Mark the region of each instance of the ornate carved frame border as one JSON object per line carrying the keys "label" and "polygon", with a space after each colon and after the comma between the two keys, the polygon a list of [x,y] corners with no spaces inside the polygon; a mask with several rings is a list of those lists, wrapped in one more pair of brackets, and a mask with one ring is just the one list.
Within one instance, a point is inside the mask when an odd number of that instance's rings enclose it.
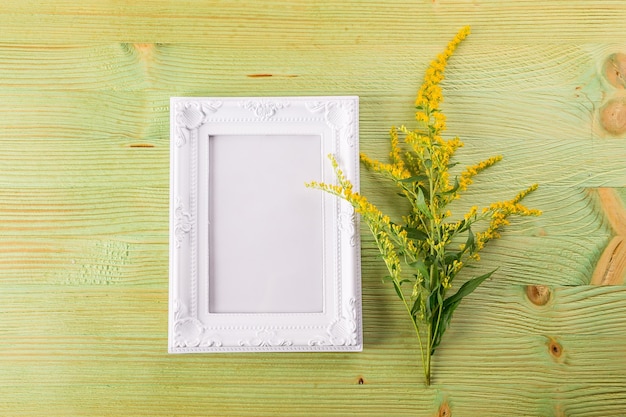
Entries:
{"label": "ornate carved frame border", "polygon": [[343,200],[317,190],[310,191],[324,194],[322,200],[324,255],[324,305],[322,313],[212,313],[209,308],[209,259],[207,247],[208,217],[206,207],[208,183],[204,179],[210,171],[204,151],[211,136],[234,134],[244,135],[259,134],[320,135],[322,145],[320,154],[310,156],[321,160],[323,182],[336,183],[328,155],[334,154],[344,173],[359,190],[358,139],[358,97],[275,97],[253,98],[192,98],[176,97],[171,100],[170,253],[169,324],[168,349],[170,353],[259,351],[362,351],[359,224],[353,208]]}

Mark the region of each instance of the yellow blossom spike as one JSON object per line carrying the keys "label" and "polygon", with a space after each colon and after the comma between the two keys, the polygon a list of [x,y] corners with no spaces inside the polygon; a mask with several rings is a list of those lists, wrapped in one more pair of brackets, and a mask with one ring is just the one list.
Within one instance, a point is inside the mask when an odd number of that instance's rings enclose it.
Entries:
{"label": "yellow blossom spike", "polygon": [[397,129],[393,126],[390,131],[390,137],[391,147],[390,158],[395,170],[400,171],[405,171],[405,166],[404,162],[402,158],[402,149],[400,148]]}
{"label": "yellow blossom spike", "polygon": [[460,190],[466,190],[468,186],[472,184],[473,182],[472,178],[479,173],[489,167],[493,166],[498,162],[502,160],[502,155],[498,155],[489,158],[477,164],[472,166],[468,166],[464,172],[461,175],[459,179],[460,185]]}
{"label": "yellow blossom spike", "polygon": [[448,44],[444,52],[438,55],[437,59],[432,61],[429,67],[426,71],[424,81],[418,92],[415,104],[419,109],[437,109],[442,99],[441,89],[438,85],[444,78],[443,74],[448,60],[452,55],[457,47],[470,33],[470,27],[468,26],[462,28],[452,40]]}

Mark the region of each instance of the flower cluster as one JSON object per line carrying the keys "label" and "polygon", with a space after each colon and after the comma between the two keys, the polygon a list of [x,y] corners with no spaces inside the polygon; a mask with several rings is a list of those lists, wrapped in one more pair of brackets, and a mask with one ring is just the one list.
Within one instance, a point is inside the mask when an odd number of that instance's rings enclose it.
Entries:
{"label": "flower cluster", "polygon": [[537,185],[533,185],[507,201],[493,203],[481,210],[475,205],[455,222],[448,205],[472,184],[475,176],[502,160],[502,156],[495,156],[468,167],[452,179],[450,170],[455,152],[464,145],[459,138],[444,139],[441,134],[446,128],[446,118],[439,108],[442,98],[440,83],[448,60],[458,45],[470,33],[467,27],[461,30],[442,53],[431,63],[416,99],[416,129],[410,129],[405,126],[390,129],[391,150],[387,164],[361,154],[361,160],[366,167],[390,180],[410,204],[410,208],[400,221],[394,222],[361,194],[354,192],[352,184],[346,179],[334,158],[330,156],[337,178],[337,184],[311,183],[307,186],[324,190],[348,201],[370,229],[389,273],[385,280],[391,283],[410,316],[420,347],[426,383],[429,384],[431,358],[451,320],[452,314],[462,298],[469,294],[494,272],[467,280],[453,295],[448,295],[456,276],[468,262],[479,259],[479,253],[488,242],[499,237],[502,228],[509,224],[509,216],[535,216],[541,213],[537,210],[529,209],[520,203],[530,193],[537,189]]}
{"label": "flower cluster", "polygon": [[468,166],[465,171],[461,174],[460,179],[460,190],[466,190],[473,182],[473,177],[485,169],[494,165],[498,162],[502,160],[502,155],[496,155],[478,163],[478,164],[472,166]]}
{"label": "flower cluster", "polygon": [[[448,44],[445,50],[437,56],[437,58],[431,62],[429,67],[426,72],[424,80],[417,94],[415,105],[418,110],[416,116],[419,121],[424,115],[420,115],[420,110],[427,109],[437,109],[442,101],[443,97],[441,88],[439,84],[444,78],[443,74],[448,60],[452,55],[457,47],[470,33],[470,27],[466,26],[460,30],[457,34]],[[445,120],[444,116],[439,120],[435,120],[434,125]],[[430,121],[427,117],[424,121]]]}

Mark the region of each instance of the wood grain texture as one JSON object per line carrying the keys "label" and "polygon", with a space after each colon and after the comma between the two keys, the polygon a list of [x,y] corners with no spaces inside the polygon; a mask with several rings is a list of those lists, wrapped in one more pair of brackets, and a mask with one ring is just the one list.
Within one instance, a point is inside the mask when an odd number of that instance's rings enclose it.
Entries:
{"label": "wood grain texture", "polygon": [[[31,0],[4,0],[0,12],[0,416],[16,416],[388,416],[621,416],[626,408],[626,290],[623,285],[624,204],[626,192],[626,110],[622,65],[626,47],[626,6],[618,0],[541,2],[537,0],[243,1],[96,0],[43,2]],[[360,95],[360,149],[378,159],[388,155],[388,127],[411,122],[413,98],[426,66],[460,27],[469,24],[474,32],[451,60],[443,86],[449,134],[462,137],[459,170],[491,155],[502,154],[505,160],[484,173],[452,209],[459,216],[473,206],[509,198],[535,181],[541,186],[526,202],[545,213],[540,217],[513,221],[501,238],[484,250],[481,263],[459,276],[459,282],[497,267],[498,271],[460,306],[433,360],[433,386],[424,389],[417,348],[409,321],[390,288],[380,281],[385,271],[366,229],[362,239],[364,351],[359,353],[167,355],[169,139],[169,96]],[[363,170],[361,189],[386,211],[400,213],[393,193],[380,180]]]}
{"label": "wood grain texture", "polygon": [[546,3],[539,6],[532,1],[514,2],[461,0],[453,1],[415,1],[397,0],[386,2],[384,6],[375,1],[356,1],[336,2],[328,0],[305,3],[286,3],[276,0],[264,2],[262,9],[253,1],[207,3],[200,0],[195,0],[176,5],[167,0],[124,3],[113,0],[100,2],[93,0],[79,4],[70,0],[66,0],[45,4],[32,0],[19,3],[9,1],[1,11],[6,17],[0,36],[11,42],[33,41],[66,43],[70,40],[96,42],[124,38],[136,42],[167,42],[184,40],[189,43],[204,44],[209,38],[215,45],[226,46],[234,43],[260,45],[295,45],[307,43],[330,46],[363,42],[382,44],[404,42],[409,35],[417,39],[453,32],[468,22],[485,28],[483,42],[488,43],[498,42],[525,43],[530,39],[541,43],[554,39],[570,42],[586,39],[603,42],[622,37],[626,32],[623,22],[625,12],[620,2],[611,0],[573,1],[565,5],[561,3]]}

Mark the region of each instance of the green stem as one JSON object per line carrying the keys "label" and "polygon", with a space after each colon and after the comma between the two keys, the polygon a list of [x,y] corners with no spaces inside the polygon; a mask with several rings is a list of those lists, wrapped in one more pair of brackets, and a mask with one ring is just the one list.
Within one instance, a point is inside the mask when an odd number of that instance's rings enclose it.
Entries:
{"label": "green stem", "polygon": [[430,374],[429,367],[428,363],[430,359],[430,350],[424,350],[424,345],[423,345],[418,325],[414,317],[411,313],[411,310],[403,294],[402,295],[401,299],[410,317],[418,339],[420,351],[427,387],[430,383]]}
{"label": "green stem", "polygon": [[[429,235],[433,242],[439,244],[441,237],[439,231],[439,227],[436,223],[436,219],[439,215],[437,207],[435,207],[435,187],[436,181],[432,158],[434,154],[432,144],[433,137],[432,132],[429,131],[430,144],[429,148],[429,152],[431,160],[431,165],[428,170],[429,184],[429,208],[431,215],[429,222]],[[425,353],[426,359],[424,365],[424,369],[426,386],[430,386],[431,371],[432,333],[432,318],[428,316],[427,337],[427,349]],[[436,249],[431,244],[430,253],[432,262],[430,266],[428,287],[430,291],[438,287],[435,282],[435,273],[437,253]],[[431,298],[429,293],[428,300],[429,304]],[[428,109],[429,115],[430,118],[430,109]]]}
{"label": "green stem", "polygon": [[[388,266],[389,272],[393,278],[394,284],[399,289],[398,293],[408,313],[416,333],[418,340],[425,377],[427,387],[430,382],[430,374],[429,367],[428,363],[430,359],[429,350],[425,351],[423,342],[422,341],[418,325],[413,315],[405,297],[401,290],[401,286],[396,275],[396,272],[391,270]],[[377,246],[380,247],[380,243],[375,232],[372,230]]]}
{"label": "green stem", "polygon": [[425,373],[426,385],[430,387],[431,369],[431,353],[430,346],[432,342],[432,326],[430,323],[428,326],[428,343],[429,347],[427,352],[426,353],[426,358],[427,358],[425,366]]}
{"label": "green stem", "polygon": [[[442,306],[439,306],[438,311],[437,318],[435,326],[435,332],[432,334],[437,334],[441,319],[442,310]],[[433,339],[429,348],[432,352],[433,345],[434,343],[434,339]]]}

